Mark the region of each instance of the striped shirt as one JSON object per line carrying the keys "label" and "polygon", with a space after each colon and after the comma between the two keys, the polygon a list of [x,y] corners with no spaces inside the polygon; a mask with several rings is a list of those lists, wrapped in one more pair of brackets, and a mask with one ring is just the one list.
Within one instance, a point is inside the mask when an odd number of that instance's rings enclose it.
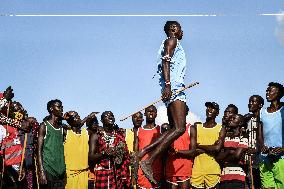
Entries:
{"label": "striped shirt", "polygon": [[[245,172],[242,167],[243,161],[241,160],[238,162],[226,162],[222,170],[221,177],[221,181],[236,180],[243,181],[244,183],[246,175]],[[248,139],[244,137],[240,137],[238,136],[236,137],[226,137],[224,143],[224,148],[236,148],[234,149],[241,148],[248,148]]]}

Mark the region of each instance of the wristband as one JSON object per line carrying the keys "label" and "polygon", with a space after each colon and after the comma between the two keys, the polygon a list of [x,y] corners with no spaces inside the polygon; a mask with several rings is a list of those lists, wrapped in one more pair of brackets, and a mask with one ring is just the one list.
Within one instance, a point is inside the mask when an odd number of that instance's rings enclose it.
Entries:
{"label": "wristband", "polygon": [[171,83],[172,82],[169,81],[165,82],[165,85],[171,85]]}
{"label": "wristband", "polygon": [[171,62],[171,58],[170,55],[166,54],[168,55],[163,56],[161,59],[166,61]]}

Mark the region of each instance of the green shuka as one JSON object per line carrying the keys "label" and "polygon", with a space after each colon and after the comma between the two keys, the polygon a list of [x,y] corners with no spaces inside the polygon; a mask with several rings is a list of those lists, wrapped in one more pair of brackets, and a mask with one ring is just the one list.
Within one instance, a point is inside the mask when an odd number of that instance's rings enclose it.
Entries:
{"label": "green shuka", "polygon": [[46,134],[44,139],[43,150],[43,164],[44,170],[54,176],[60,176],[65,173],[66,169],[64,160],[64,156],[63,135],[63,129],[61,128],[57,129],[52,126],[48,121],[45,122],[46,128]]}

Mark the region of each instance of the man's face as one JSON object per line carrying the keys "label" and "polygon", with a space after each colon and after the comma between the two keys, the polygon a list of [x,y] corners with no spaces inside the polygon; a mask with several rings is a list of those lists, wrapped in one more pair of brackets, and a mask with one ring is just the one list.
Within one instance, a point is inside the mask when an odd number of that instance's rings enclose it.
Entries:
{"label": "man's face", "polygon": [[142,125],[143,121],[143,116],[141,112],[139,112],[135,114],[132,116],[132,121],[135,128],[138,128]]}
{"label": "man's face", "polygon": [[114,126],[115,120],[115,118],[112,112],[106,112],[102,118],[102,121],[103,125],[110,126]]}
{"label": "man's face", "polygon": [[147,122],[154,122],[157,116],[157,111],[155,107],[151,106],[147,108],[146,107],[145,114]]}
{"label": "man's face", "polygon": [[211,106],[207,106],[209,107],[206,107],[206,117],[209,118],[216,118],[217,117],[219,112],[218,109],[215,108]]}
{"label": "man's face", "polygon": [[70,113],[71,119],[71,126],[76,127],[80,127],[81,125],[81,120],[79,114],[76,112],[72,112]]}
{"label": "man's face", "polygon": [[248,107],[250,112],[256,112],[261,109],[262,106],[260,102],[257,97],[251,97],[249,100],[249,102]]}
{"label": "man's face", "polygon": [[58,102],[55,102],[52,106],[52,112],[51,110],[52,114],[53,114],[58,117],[62,117],[63,115],[63,107],[62,103]]}
{"label": "man's face", "polygon": [[228,122],[233,115],[236,115],[235,109],[232,107],[227,107],[224,112],[223,120],[226,122]]}
{"label": "man's face", "polygon": [[87,128],[93,132],[97,132],[97,131],[99,127],[99,125],[95,123],[93,124]]}
{"label": "man's face", "polygon": [[180,24],[175,24],[176,30],[175,35],[180,41],[182,39],[183,35],[183,30],[181,28]]}
{"label": "man's face", "polygon": [[268,102],[270,102],[274,100],[277,100],[279,98],[280,94],[279,88],[278,88],[274,86],[269,86],[266,91],[266,98]]}
{"label": "man's face", "polygon": [[230,118],[229,123],[228,121],[228,125],[230,128],[234,128],[239,127],[242,121],[241,117],[238,115],[232,115]]}

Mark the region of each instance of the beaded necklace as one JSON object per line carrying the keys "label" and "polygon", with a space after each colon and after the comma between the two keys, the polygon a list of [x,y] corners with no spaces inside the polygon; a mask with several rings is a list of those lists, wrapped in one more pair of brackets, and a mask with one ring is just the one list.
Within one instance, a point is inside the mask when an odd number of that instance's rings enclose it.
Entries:
{"label": "beaded necklace", "polygon": [[116,133],[114,130],[111,134],[107,134],[104,130],[102,133],[103,134],[102,138],[106,143],[108,146],[112,146],[116,137]]}

